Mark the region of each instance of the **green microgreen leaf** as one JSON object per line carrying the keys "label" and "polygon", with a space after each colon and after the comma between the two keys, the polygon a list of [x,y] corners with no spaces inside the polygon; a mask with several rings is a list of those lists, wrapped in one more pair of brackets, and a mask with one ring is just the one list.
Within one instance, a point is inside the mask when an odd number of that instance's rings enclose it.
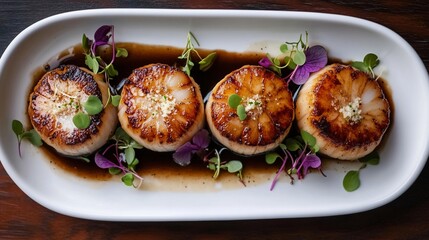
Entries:
{"label": "green microgreen leaf", "polygon": [[141,149],[144,147],[135,141],[133,140],[131,140],[131,143],[130,141],[129,146],[135,149]]}
{"label": "green microgreen leaf", "polygon": [[352,170],[352,171],[347,172],[343,180],[343,186],[346,191],[350,192],[354,191],[359,188],[360,184],[359,171]]}
{"label": "green microgreen leaf", "polygon": [[286,53],[288,50],[288,45],[284,43],[285,44],[281,44],[280,46],[280,50],[282,53]]}
{"label": "green microgreen leaf", "polygon": [[105,72],[106,70],[107,75],[110,77],[114,77],[118,75],[118,71],[114,68],[113,64],[110,64],[106,66],[104,70]]}
{"label": "green microgreen leaf", "polygon": [[98,73],[99,69],[99,64],[96,58],[97,57],[92,57],[91,55],[87,54],[85,54],[85,64],[96,74]]}
{"label": "green microgreen leaf", "polygon": [[370,165],[378,165],[380,160],[380,156],[379,156],[378,152],[375,151],[371,153],[360,159],[359,160],[360,162],[369,164]]}
{"label": "green microgreen leaf", "polygon": [[139,164],[139,160],[136,158],[131,162],[132,163],[127,166],[131,169],[135,169],[135,167]]}
{"label": "green microgreen leaf", "polygon": [[316,138],[309,133],[304,130],[301,130],[300,133],[303,140],[303,141],[311,147],[315,146],[316,144]]}
{"label": "green microgreen leaf", "polygon": [[108,170],[111,175],[117,175],[121,173],[122,171],[121,169],[113,167],[109,168]]}
{"label": "green microgreen leaf", "polygon": [[113,106],[117,107],[119,104],[121,97],[121,95],[115,95],[111,96],[111,102]]}
{"label": "green microgreen leaf", "polygon": [[99,113],[103,110],[103,105],[101,101],[97,96],[93,95],[90,95],[87,100],[83,105],[84,108],[88,115],[95,115]]}
{"label": "green microgreen leaf", "polygon": [[354,61],[351,63],[351,67],[352,66],[360,70],[365,72],[369,72],[369,68],[362,62],[358,61]]}
{"label": "green microgreen leaf", "polygon": [[33,129],[30,130],[22,133],[22,139],[27,139],[35,146],[40,147],[43,143],[39,134]]}
{"label": "green microgreen leaf", "polygon": [[242,170],[243,166],[241,162],[241,161],[236,160],[232,160],[228,162],[224,165],[226,167],[228,172],[231,173],[233,173],[238,172]]}
{"label": "green microgreen leaf", "polygon": [[267,164],[271,164],[275,163],[275,162],[278,158],[282,158],[281,157],[278,153],[274,152],[270,152],[265,155],[265,160]]}
{"label": "green microgreen leaf", "polygon": [[120,127],[119,127],[115,130],[115,134],[111,138],[119,142],[124,142],[127,146],[132,140],[132,138]]}
{"label": "green microgreen leaf", "polygon": [[306,55],[301,51],[297,51],[293,57],[293,62],[297,65],[301,66],[302,65],[306,62]]}
{"label": "green microgreen leaf", "polygon": [[116,48],[116,57],[128,57],[128,51],[124,48]]}
{"label": "green microgreen leaf", "polygon": [[236,109],[237,109],[238,105],[241,103],[242,99],[238,94],[231,94],[228,99],[228,104],[231,108]]}
{"label": "green microgreen leaf", "polygon": [[237,106],[237,114],[240,120],[242,121],[246,119],[247,115],[246,110],[245,112],[245,107],[241,104]]}
{"label": "green microgreen leaf", "polygon": [[82,47],[85,53],[89,52],[90,48],[90,40],[88,38],[84,33],[82,36]]}
{"label": "green microgreen leaf", "polygon": [[18,138],[20,138],[19,136],[24,133],[24,130],[23,125],[20,121],[16,120],[13,120],[12,123],[12,129],[14,133],[15,133]]}
{"label": "green microgreen leaf", "polygon": [[293,152],[296,151],[301,148],[301,146],[298,140],[297,140],[293,138],[287,138],[285,141],[285,145],[287,149]]}
{"label": "green microgreen leaf", "polygon": [[134,175],[131,173],[126,173],[121,179],[123,183],[127,186],[133,186],[134,179]]}
{"label": "green microgreen leaf", "polygon": [[365,55],[363,62],[365,65],[372,69],[373,68],[374,68],[378,65],[380,61],[379,62],[378,56],[372,53],[368,53],[370,54]]}
{"label": "green microgreen leaf", "polygon": [[90,117],[89,115],[82,112],[79,112],[74,116],[72,120],[75,126],[79,129],[86,129],[90,124]]}
{"label": "green microgreen leaf", "polygon": [[129,147],[125,149],[125,159],[128,165],[132,165],[130,164],[134,161],[135,157],[135,152],[134,148],[130,147]]}
{"label": "green microgreen leaf", "polygon": [[204,72],[208,70],[213,64],[217,56],[216,52],[212,52],[204,58],[199,62],[199,69]]}

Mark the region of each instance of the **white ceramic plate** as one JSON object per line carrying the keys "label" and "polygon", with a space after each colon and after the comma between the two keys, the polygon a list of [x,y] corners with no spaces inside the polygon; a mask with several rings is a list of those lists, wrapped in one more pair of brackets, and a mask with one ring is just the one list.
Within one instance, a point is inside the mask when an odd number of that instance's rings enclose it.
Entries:
{"label": "white ceramic plate", "polygon": [[[421,171],[428,157],[429,119],[429,83],[427,71],[415,51],[399,36],[387,28],[368,21],[344,16],[314,13],[269,11],[182,10],[136,9],[103,9],[73,12],[57,15],[33,24],[16,37],[5,51],[0,62],[1,99],[0,158],[5,169],[16,184],[30,197],[45,207],[63,214],[82,218],[121,221],[224,220],[233,219],[255,219],[324,216],[353,213],[375,208],[394,200],[412,184]],[[330,56],[346,61],[362,59],[366,53],[375,52],[381,60],[381,64],[377,69],[390,84],[395,108],[393,126],[381,154],[381,163],[375,167],[369,167],[361,172],[362,185],[356,192],[348,193],[341,188],[344,171],[327,170],[326,178],[318,174],[310,174],[304,180],[292,185],[286,180],[279,182],[274,191],[269,191],[270,182],[256,186],[217,191],[199,192],[143,191],[125,187],[116,181],[94,183],[75,176],[71,176],[53,168],[38,149],[23,143],[23,159],[18,158],[16,139],[11,129],[11,120],[16,119],[26,119],[26,96],[33,71],[49,59],[63,50],[80,42],[82,32],[91,35],[102,24],[114,24],[116,41],[169,45],[182,47],[188,31],[193,31],[204,48],[242,52],[260,43],[294,41],[302,33],[308,31],[310,35],[310,45],[321,44],[327,48]]]}

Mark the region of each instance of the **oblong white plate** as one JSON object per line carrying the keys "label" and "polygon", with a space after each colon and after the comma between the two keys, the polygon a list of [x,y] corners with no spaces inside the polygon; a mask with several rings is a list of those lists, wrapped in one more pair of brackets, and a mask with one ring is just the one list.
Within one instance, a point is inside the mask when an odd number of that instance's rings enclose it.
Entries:
{"label": "oblong white plate", "polygon": [[[103,9],[72,12],[53,16],[33,24],[17,36],[6,49],[0,61],[0,94],[1,98],[0,159],[7,172],[16,184],[30,197],[45,207],[63,214],[82,218],[121,221],[227,220],[324,216],[353,213],[375,208],[394,200],[412,184],[421,171],[428,157],[429,141],[429,109],[425,104],[429,103],[429,83],[427,71],[415,51],[400,36],[383,26],[364,20],[345,16],[315,13],[268,11],[124,9]],[[11,129],[11,120],[16,119],[25,119],[26,105],[26,96],[33,71],[49,59],[63,50],[80,42],[83,32],[90,36],[99,26],[112,23],[115,27],[115,40],[119,42],[133,42],[183,47],[187,32],[192,31],[197,37],[202,47],[208,49],[222,49],[241,52],[258,43],[293,41],[307,30],[310,36],[310,45],[321,44],[327,48],[330,56],[345,61],[362,59],[365,54],[371,52],[376,53],[382,61],[377,69],[389,83],[392,90],[395,109],[392,129],[381,153],[381,163],[375,167],[369,167],[361,172],[362,185],[357,191],[350,193],[344,191],[342,185],[343,171],[327,171],[326,178],[318,174],[310,174],[303,180],[291,186],[286,180],[279,183],[273,192],[269,191],[269,182],[260,186],[209,192],[189,192],[145,191],[128,188],[115,181],[100,182],[95,184],[52,168],[37,148],[24,143],[22,160],[18,157],[16,139]]]}

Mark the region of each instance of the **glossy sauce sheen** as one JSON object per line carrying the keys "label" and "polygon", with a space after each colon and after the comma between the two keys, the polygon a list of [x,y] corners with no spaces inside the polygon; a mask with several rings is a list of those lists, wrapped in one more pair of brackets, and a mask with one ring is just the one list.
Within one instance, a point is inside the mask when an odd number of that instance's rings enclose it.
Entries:
{"label": "glossy sauce sheen", "polygon": [[[229,188],[242,188],[244,183],[247,186],[262,184],[272,181],[280,165],[280,160],[271,166],[265,163],[264,155],[248,157],[237,156],[226,151],[221,155],[221,160],[239,160],[243,162],[243,182],[240,182],[236,175],[222,170],[217,180],[212,178],[213,171],[207,169],[201,159],[194,158],[191,164],[184,168],[173,162],[172,153],[159,153],[144,149],[135,151],[140,162],[136,171],[145,179],[140,189],[156,191],[214,191]],[[133,69],[152,63],[163,63],[171,65],[184,63],[178,61],[177,57],[181,54],[183,49],[166,46],[148,45],[132,43],[117,43],[117,47],[126,48],[129,54],[127,58],[116,58],[114,65],[120,75],[114,80],[113,85],[130,75]],[[216,51],[217,58],[213,66],[206,72],[200,72],[196,63],[191,75],[200,86],[203,98],[208,94],[215,85],[219,81],[228,73],[245,65],[259,64],[257,63],[266,54],[253,52],[238,53],[228,52],[221,50],[199,50],[200,55],[205,56],[211,52]],[[89,163],[60,155],[53,149],[45,145],[41,148],[53,166],[82,178],[98,181],[121,181],[118,177],[110,175],[107,170],[98,168],[93,161]],[[57,58],[49,60],[43,68],[36,70],[33,77],[34,84],[48,71],[62,64],[74,64],[85,68],[84,57],[81,46],[77,46],[66,50]],[[323,169],[344,172],[356,168],[356,164],[332,159],[327,159],[323,165]],[[392,129],[394,109],[390,88],[385,80],[380,78],[378,80],[391,105],[391,123],[389,129]],[[103,56],[111,56],[111,51],[98,53]],[[294,125],[288,136],[296,134]],[[342,62],[337,59],[330,59],[329,63]],[[288,176],[284,175],[279,179],[289,181]],[[389,130],[385,134],[384,139],[388,138]],[[211,149],[220,147],[212,144]],[[384,140],[377,149],[382,148]],[[107,62],[108,58],[103,58]],[[293,93],[295,89],[291,89]]]}
{"label": "glossy sauce sheen", "polygon": [[[188,167],[182,167],[173,162],[172,153],[160,153],[144,149],[136,151],[137,157],[140,161],[137,171],[144,179],[141,189],[150,190],[187,191],[187,190],[210,191],[220,189],[241,187],[259,184],[272,180],[279,166],[266,165],[263,155],[246,158],[223,152],[221,158],[223,160],[241,160],[244,166],[243,173],[243,184],[238,178],[235,174],[231,174],[225,171],[221,172],[217,180],[212,179],[213,171],[206,168],[206,164],[196,157]],[[171,65],[183,63],[176,58],[181,54],[183,49],[166,46],[146,45],[131,43],[117,43],[117,47],[126,48],[129,54],[127,58],[116,58],[114,65],[120,75],[112,82],[113,86],[122,79],[128,77],[134,69],[152,63],[163,63]],[[213,66],[206,72],[199,72],[197,64],[192,71],[192,76],[200,86],[203,98],[207,95],[217,82],[230,72],[247,64],[256,64],[266,54],[249,52],[245,53],[234,53],[216,49],[217,58]],[[45,144],[42,148],[45,154],[54,167],[86,179],[103,181],[115,178],[114,181],[120,181],[119,177],[111,177],[107,170],[98,168],[94,162],[88,163],[81,160],[59,155],[56,151]],[[85,67],[83,50],[79,45],[62,52],[58,58],[52,59],[41,69],[37,70],[33,77],[34,85],[48,71],[62,64],[72,64]],[[200,55],[204,56],[213,51],[199,50]],[[99,54],[103,56],[110,56],[111,52],[107,50]],[[108,57],[104,58],[107,63]],[[219,146],[212,146],[219,149]]]}

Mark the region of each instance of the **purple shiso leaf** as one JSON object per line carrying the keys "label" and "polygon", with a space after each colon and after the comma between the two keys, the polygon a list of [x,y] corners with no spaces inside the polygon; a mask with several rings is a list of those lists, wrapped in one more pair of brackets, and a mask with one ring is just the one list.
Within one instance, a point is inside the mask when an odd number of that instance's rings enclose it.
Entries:
{"label": "purple shiso leaf", "polygon": [[195,134],[192,140],[193,144],[201,148],[196,150],[204,149],[208,147],[210,142],[209,132],[207,130],[203,129],[200,130],[200,131]]}
{"label": "purple shiso leaf", "polygon": [[328,61],[327,52],[325,48],[319,45],[318,45],[308,48],[305,53],[306,57],[306,62],[301,66],[297,66],[297,69],[296,69],[294,74],[291,79],[295,84],[300,85],[304,84],[307,80],[309,77],[311,72],[312,73],[318,71],[324,67],[327,63]]}
{"label": "purple shiso leaf", "polygon": [[268,57],[266,57],[262,58],[258,63],[260,63],[258,64],[266,68],[268,68],[272,66],[272,62],[271,61]]}
{"label": "purple shiso leaf", "polygon": [[104,169],[115,167],[118,168],[120,167],[106,158],[101,154],[97,152],[95,156],[95,162],[98,167]]}
{"label": "purple shiso leaf", "polygon": [[173,158],[176,163],[182,166],[186,166],[190,164],[192,156],[192,154],[196,151],[200,149],[200,147],[189,142],[186,142],[185,144],[178,148],[174,154],[173,153]]}
{"label": "purple shiso leaf", "polygon": [[113,26],[106,25],[104,25],[97,29],[94,35],[94,41],[97,42],[107,43],[109,39],[108,33],[111,31],[112,27]]}
{"label": "purple shiso leaf", "polygon": [[304,159],[302,163],[303,171],[303,173],[305,176],[308,172],[308,168],[310,168],[310,167],[315,169],[320,167],[321,165],[321,161],[319,157],[317,155],[313,154],[308,154]]}

